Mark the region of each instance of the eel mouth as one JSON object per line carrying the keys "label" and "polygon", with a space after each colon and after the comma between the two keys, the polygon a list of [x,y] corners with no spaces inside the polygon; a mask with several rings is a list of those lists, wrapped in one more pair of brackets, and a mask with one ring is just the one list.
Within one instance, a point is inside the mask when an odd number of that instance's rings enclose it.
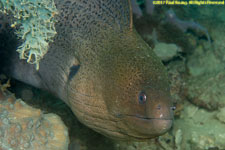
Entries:
{"label": "eel mouth", "polygon": [[158,118],[148,117],[144,117],[136,115],[127,115],[125,116],[133,117],[143,120],[149,121],[150,120],[173,120],[173,118]]}
{"label": "eel mouth", "polygon": [[136,115],[124,115],[122,116],[125,121],[125,123],[129,129],[130,131],[131,132],[127,132],[127,135],[138,140],[143,140],[153,138],[163,134],[167,132],[172,126],[173,122],[173,118],[152,118],[144,117]]}

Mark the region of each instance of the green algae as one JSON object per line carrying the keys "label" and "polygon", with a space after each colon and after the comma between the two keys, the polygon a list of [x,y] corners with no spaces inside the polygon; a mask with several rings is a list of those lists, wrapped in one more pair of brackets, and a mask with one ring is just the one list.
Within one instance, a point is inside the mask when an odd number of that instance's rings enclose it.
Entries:
{"label": "green algae", "polygon": [[54,24],[56,21],[54,17],[57,13],[57,10],[55,6],[54,0],[28,0],[30,1],[24,0],[0,0],[0,11],[6,14],[12,14],[16,21],[10,25],[14,28],[17,27],[16,33],[20,39],[24,41],[20,47],[18,47],[17,51],[20,55],[20,59],[26,59],[28,63],[32,64],[36,64],[36,69],[39,69],[39,62],[48,51],[48,43],[51,42],[56,33]]}

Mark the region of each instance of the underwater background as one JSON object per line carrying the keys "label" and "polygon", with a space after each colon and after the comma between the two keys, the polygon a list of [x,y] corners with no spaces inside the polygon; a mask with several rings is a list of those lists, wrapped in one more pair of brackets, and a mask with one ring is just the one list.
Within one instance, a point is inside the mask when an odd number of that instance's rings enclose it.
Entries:
{"label": "underwater background", "polygon": [[[176,106],[175,115],[173,126],[165,135],[159,137],[145,142],[121,141],[112,140],[97,133],[80,123],[76,118],[68,106],[59,99],[54,97],[47,92],[35,88],[10,78],[10,86],[7,82],[9,78],[1,73],[0,77],[1,83],[1,89],[5,91],[4,97],[0,92],[0,99],[4,99],[0,104],[0,150],[10,149],[2,146],[3,141],[3,131],[8,131],[8,133],[13,133],[14,137],[10,137],[6,140],[10,140],[12,150],[17,150],[16,141],[20,134],[16,133],[15,129],[11,131],[11,127],[4,118],[6,115],[4,110],[11,111],[11,109],[5,106],[11,104],[10,95],[14,94],[17,99],[21,98],[30,107],[23,105],[18,107],[18,111],[12,112],[15,114],[20,113],[21,108],[27,109],[25,116],[42,120],[38,132],[27,132],[24,136],[24,140],[29,135],[38,134],[37,136],[41,142],[51,145],[47,147],[40,147],[41,144],[37,142],[37,149],[55,150],[62,149],[66,147],[70,150],[167,150],[225,150],[225,5],[156,5],[146,6],[145,1],[138,0],[134,10],[134,24],[137,31],[148,44],[152,47],[156,54],[160,57],[167,69],[170,78],[171,92]],[[4,19],[4,15],[1,15],[0,42],[0,50],[6,50],[15,49],[18,44],[17,39],[13,37],[14,31]],[[52,127],[50,132],[55,132],[65,130],[65,133],[59,133],[58,141],[48,139],[48,133],[45,129],[52,121],[62,125],[58,127]],[[37,115],[33,114],[40,109],[43,114],[54,113],[60,117],[49,121],[47,116]],[[24,144],[24,149],[29,149],[29,145]],[[19,125],[23,126],[23,122]],[[47,138],[41,138],[43,136]]]}

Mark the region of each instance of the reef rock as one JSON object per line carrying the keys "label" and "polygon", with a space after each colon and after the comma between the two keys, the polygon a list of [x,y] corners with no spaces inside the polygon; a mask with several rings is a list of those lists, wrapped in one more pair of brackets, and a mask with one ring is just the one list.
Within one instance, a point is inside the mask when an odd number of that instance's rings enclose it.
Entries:
{"label": "reef rock", "polygon": [[[217,73],[223,70],[225,65],[225,62],[221,61],[215,53],[219,53],[219,55],[224,56],[224,50],[223,48],[223,53],[217,49],[216,50],[212,50],[209,48],[205,48],[205,49],[201,46],[200,46],[195,49],[194,54],[189,57],[187,63],[187,68],[189,72],[190,76],[194,77],[201,76],[208,74]],[[219,47],[219,44],[218,45]]]}
{"label": "reef rock", "polygon": [[67,128],[58,116],[54,114],[45,114],[39,109],[33,108],[25,103],[20,99],[16,99],[13,94],[7,91],[2,92],[3,86],[0,85],[0,144],[0,149],[3,150],[67,150],[68,148],[69,140]]}
{"label": "reef rock", "polygon": [[190,101],[198,106],[205,108],[209,110],[215,110],[219,108],[225,107],[225,94],[224,90],[225,86],[225,82],[222,81],[225,79],[225,72],[218,72],[220,73],[212,74],[206,74],[203,76],[201,76],[189,79],[189,80],[187,83],[187,88],[185,94],[188,99]]}
{"label": "reef rock", "polygon": [[176,147],[177,150],[207,150],[211,149],[220,150],[224,150],[225,146],[225,126],[224,122],[221,121],[222,116],[221,112],[224,112],[224,110],[217,111],[208,111],[204,109],[197,107],[189,102],[185,102],[184,107],[185,108],[181,113],[180,118],[175,120],[174,126],[173,129],[173,135],[175,135],[175,139],[176,139],[175,143]]}
{"label": "reef rock", "polygon": [[153,49],[157,56],[160,57],[161,60],[164,61],[168,61],[175,57],[179,55],[178,53],[181,52],[181,47],[180,49],[177,45],[173,44],[160,43],[156,43],[155,48]]}

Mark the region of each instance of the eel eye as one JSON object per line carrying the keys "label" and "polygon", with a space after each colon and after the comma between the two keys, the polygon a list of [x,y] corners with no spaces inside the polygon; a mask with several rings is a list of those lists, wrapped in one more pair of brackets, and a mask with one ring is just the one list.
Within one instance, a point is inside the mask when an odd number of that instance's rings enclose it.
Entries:
{"label": "eel eye", "polygon": [[147,99],[147,97],[145,93],[144,92],[140,92],[138,99],[139,97],[139,104],[145,104]]}

